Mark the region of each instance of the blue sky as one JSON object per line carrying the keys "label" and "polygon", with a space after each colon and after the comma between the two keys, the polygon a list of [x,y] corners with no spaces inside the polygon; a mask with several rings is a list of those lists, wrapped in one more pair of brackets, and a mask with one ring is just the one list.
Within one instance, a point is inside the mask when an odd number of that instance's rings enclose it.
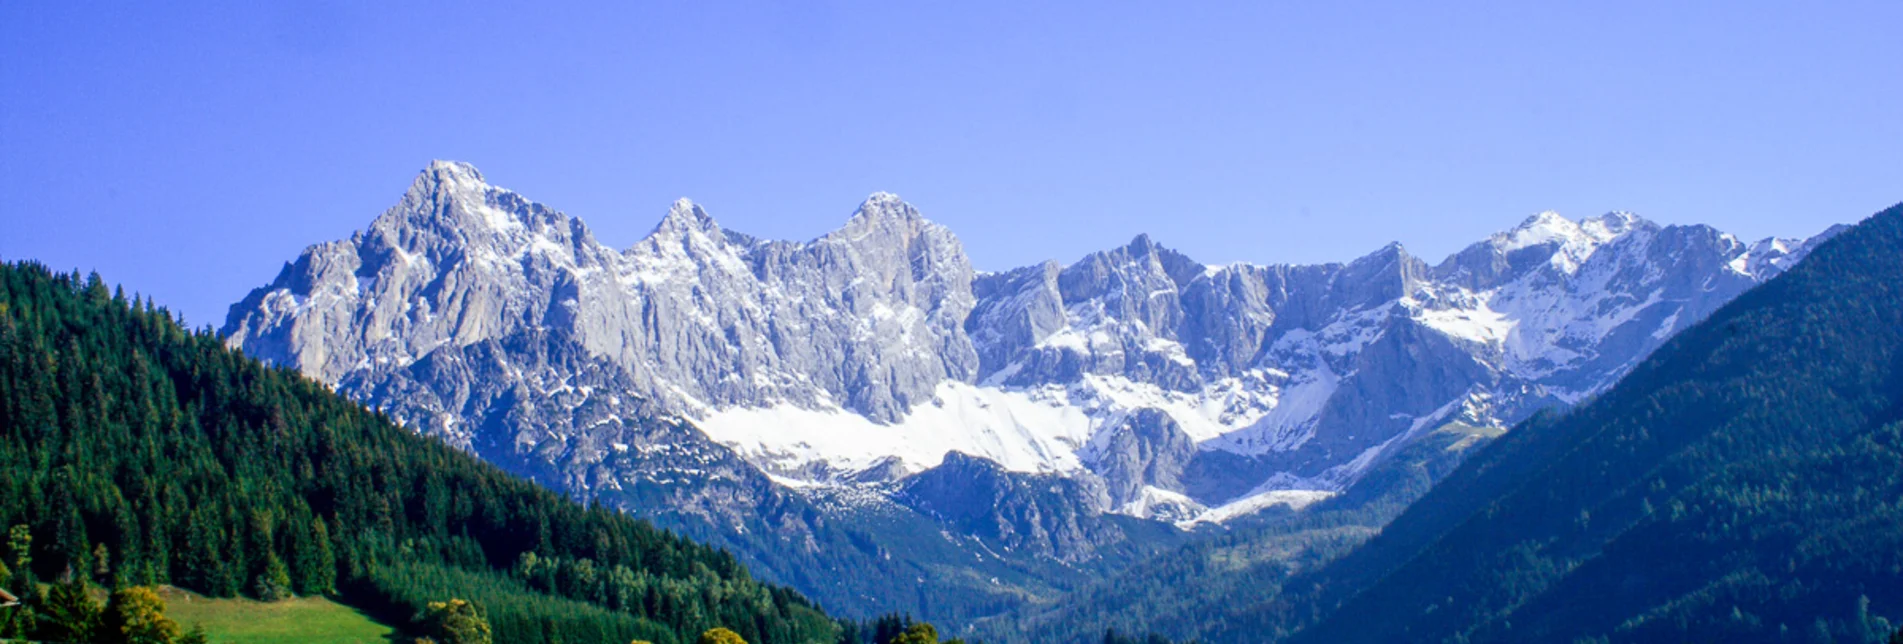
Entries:
{"label": "blue sky", "polygon": [[585,219],[603,242],[626,247],[648,232],[675,197],[693,197],[727,227],[773,238],[808,239],[837,226],[869,192],[895,191],[959,234],[978,268],[994,270],[1113,247],[1144,231],[1206,263],[1346,261],[1394,240],[1433,260],[1546,208],[1577,218],[1621,208],[1667,223],[1709,223],[1747,237],[1808,234],[1903,201],[1903,2],[1120,3],[687,2],[521,5],[474,3],[72,3],[0,2],[0,256],[100,272],[203,323],[221,323],[225,308],[310,243],[345,237],[391,204],[432,158],[471,161],[496,183]]}

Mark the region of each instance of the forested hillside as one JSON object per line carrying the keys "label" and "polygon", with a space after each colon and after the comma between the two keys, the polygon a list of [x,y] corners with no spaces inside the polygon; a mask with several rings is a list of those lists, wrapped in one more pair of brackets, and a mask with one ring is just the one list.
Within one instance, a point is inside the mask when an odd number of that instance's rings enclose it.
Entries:
{"label": "forested hillside", "polygon": [[1277,598],[1211,634],[1224,641],[1254,641],[1323,616],[1294,638],[1303,642],[1458,641],[1878,641],[1903,617],[1903,335],[1903,205],[1886,210],[1820,248],[1792,271],[1740,298],[1668,343],[1609,392],[1561,418],[1521,427],[1474,457],[1360,550],[1288,586],[1320,589],[1304,596]]}
{"label": "forested hillside", "polygon": [[841,627],[791,590],[758,583],[727,553],[690,542],[605,508],[583,506],[430,439],[423,438],[289,370],[269,368],[226,347],[210,331],[186,331],[163,309],[110,292],[99,278],[55,274],[36,264],[0,264],[0,527],[10,528],[1,575],[19,596],[31,596],[36,583],[72,576],[108,586],[171,584],[215,597],[334,594],[395,624],[405,624],[432,602],[461,597],[483,606],[500,642],[617,641],[689,642],[708,628],[727,627],[751,642],[832,642]]}

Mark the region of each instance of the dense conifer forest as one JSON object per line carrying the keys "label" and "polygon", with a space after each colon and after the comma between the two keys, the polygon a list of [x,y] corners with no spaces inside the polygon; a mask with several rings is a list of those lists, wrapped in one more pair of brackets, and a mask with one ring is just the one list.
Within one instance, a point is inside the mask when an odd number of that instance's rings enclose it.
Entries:
{"label": "dense conifer forest", "polygon": [[[723,627],[754,643],[833,642],[842,627],[793,591],[756,582],[733,557],[600,507],[585,507],[432,440],[418,436],[293,371],[270,368],[225,347],[210,331],[188,331],[165,310],[109,290],[98,276],[61,275],[35,264],[0,264],[0,491],[0,526],[7,530],[0,575],[14,594],[32,601],[52,582],[122,588],[169,584],[215,597],[247,596],[267,600],[296,595],[334,594],[392,624],[409,624],[433,602],[462,597],[483,608],[496,642],[615,641],[691,642],[711,628]],[[28,613],[14,611],[0,636],[31,634]]]}

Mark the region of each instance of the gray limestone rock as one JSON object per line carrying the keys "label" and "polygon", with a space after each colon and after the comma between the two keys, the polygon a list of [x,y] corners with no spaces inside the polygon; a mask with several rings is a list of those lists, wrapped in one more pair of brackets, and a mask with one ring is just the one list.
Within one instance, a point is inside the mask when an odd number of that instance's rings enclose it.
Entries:
{"label": "gray limestone rock", "polygon": [[[632,489],[714,523],[739,521],[772,500],[767,473],[884,498],[895,484],[936,505],[914,472],[931,471],[933,481],[979,470],[887,456],[845,469],[820,452],[788,468],[701,430],[697,423],[735,409],[808,410],[898,428],[924,408],[982,414],[1011,403],[1010,426],[981,428],[963,416],[931,431],[952,433],[960,451],[1000,461],[1000,434],[1042,437],[1014,461],[1039,465],[1013,475],[1057,477],[1091,492],[1051,497],[1024,509],[1070,499],[1076,512],[1152,515],[1165,504],[1182,513],[1279,488],[1339,489],[1378,459],[1446,421],[1507,427],[1542,408],[1566,405],[1602,390],[1675,333],[1800,259],[1817,242],[1771,239],[1749,244],[1705,226],[1662,226],[1622,212],[1576,221],[1545,212],[1433,264],[1394,244],[1344,264],[1205,266],[1144,236],[1065,266],[1052,262],[996,273],[976,274],[956,237],[892,194],[873,194],[836,230],[806,242],[768,241],[724,229],[699,205],[677,201],[647,237],[622,250],[601,244],[581,221],[492,185],[466,163],[435,162],[418,176],[396,205],[348,239],[312,246],[231,310],[223,330],[230,346],[325,381],[415,427],[578,496]],[[1038,520],[1007,532],[1050,552],[1087,553],[1094,542]],[[946,393],[990,397],[946,403]],[[776,427],[749,428],[770,442]]]}

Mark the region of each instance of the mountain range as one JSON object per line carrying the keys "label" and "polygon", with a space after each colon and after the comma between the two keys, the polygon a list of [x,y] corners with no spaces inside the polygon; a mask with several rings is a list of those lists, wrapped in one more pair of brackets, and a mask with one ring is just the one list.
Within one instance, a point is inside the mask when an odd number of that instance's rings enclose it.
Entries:
{"label": "mountain range", "polygon": [[[1593,400],[1676,334],[1796,263],[1839,227],[1807,239],[1741,240],[1704,225],[1660,225],[1624,212],[1574,221],[1544,212],[1433,264],[1393,244],[1347,263],[1314,265],[1204,265],[1143,236],[1064,266],[1054,262],[993,273],[973,269],[956,236],[892,194],[869,196],[839,229],[807,242],[770,241],[723,229],[701,206],[679,200],[647,237],[622,250],[600,243],[580,220],[493,185],[467,163],[433,162],[397,203],[351,238],[312,246],[232,309],[221,332],[229,346],[319,380],[407,425],[576,497],[599,499],[733,549],[754,568],[848,614],[900,609],[965,617],[1066,588],[1269,507],[1295,508],[1339,494],[1409,445],[1446,427],[1507,428],[1543,410]],[[945,595],[881,593],[915,576],[948,585]]]}
{"label": "mountain range", "polygon": [[1903,505],[1903,365],[1898,283],[1903,283],[1903,206],[1895,206],[1818,246],[1810,257],[1668,341],[1612,387],[1570,409],[1542,411],[1476,450],[1458,426],[1432,432],[1374,468],[1340,496],[1148,559],[1050,603],[979,623],[987,641],[1116,642],[1104,632],[1161,633],[1178,640],[1217,642],[1903,642]]}

